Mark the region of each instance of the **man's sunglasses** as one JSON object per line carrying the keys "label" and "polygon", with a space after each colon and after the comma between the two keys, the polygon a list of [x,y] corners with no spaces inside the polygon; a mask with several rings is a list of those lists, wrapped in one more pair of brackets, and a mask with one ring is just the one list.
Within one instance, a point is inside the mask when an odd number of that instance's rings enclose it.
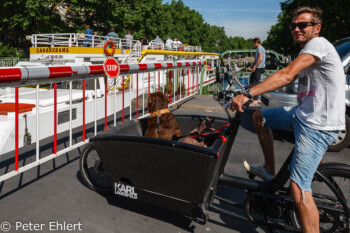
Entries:
{"label": "man's sunglasses", "polygon": [[318,24],[319,23],[311,22],[300,22],[298,23],[291,23],[289,26],[290,30],[294,30],[297,26],[300,29],[304,29],[309,26],[313,26]]}

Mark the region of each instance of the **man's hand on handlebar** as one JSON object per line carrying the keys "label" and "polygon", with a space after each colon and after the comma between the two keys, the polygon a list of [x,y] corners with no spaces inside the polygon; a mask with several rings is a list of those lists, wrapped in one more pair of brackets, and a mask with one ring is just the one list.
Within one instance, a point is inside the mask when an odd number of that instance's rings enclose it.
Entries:
{"label": "man's hand on handlebar", "polygon": [[248,71],[255,72],[256,68],[254,67],[249,67],[245,69],[247,70],[245,71]]}
{"label": "man's hand on handlebar", "polygon": [[238,95],[236,97],[232,98],[232,100],[230,104],[230,108],[232,111],[236,110],[240,112],[244,112],[243,107],[243,105],[249,101],[250,99],[242,94]]}

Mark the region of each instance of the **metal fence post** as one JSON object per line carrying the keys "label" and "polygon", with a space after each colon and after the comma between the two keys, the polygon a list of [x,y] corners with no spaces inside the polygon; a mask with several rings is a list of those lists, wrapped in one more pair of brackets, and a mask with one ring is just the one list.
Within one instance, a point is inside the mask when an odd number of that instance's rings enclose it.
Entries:
{"label": "metal fence post", "polygon": [[202,66],[201,70],[200,79],[200,95],[202,95],[203,89],[203,83],[205,70],[205,66]]}

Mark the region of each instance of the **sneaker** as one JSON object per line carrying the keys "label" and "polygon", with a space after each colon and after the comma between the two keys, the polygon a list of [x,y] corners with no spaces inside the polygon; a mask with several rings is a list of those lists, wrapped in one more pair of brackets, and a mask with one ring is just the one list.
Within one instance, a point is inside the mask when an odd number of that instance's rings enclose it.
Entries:
{"label": "sneaker", "polygon": [[247,160],[246,162],[245,160],[243,163],[247,171],[259,177],[265,181],[268,181],[274,178],[274,176],[268,173],[264,167],[262,166],[252,164],[248,164]]}

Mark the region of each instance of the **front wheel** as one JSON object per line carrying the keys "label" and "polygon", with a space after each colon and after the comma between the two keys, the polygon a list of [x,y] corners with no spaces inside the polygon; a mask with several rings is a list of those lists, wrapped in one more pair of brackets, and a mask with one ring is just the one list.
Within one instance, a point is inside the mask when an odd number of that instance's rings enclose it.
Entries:
{"label": "front wheel", "polygon": [[[320,218],[320,231],[329,233],[338,232],[349,232],[349,219],[350,215],[349,211],[350,201],[350,169],[343,170],[335,168],[336,169],[324,168],[321,167],[316,173],[311,187],[312,189],[312,194],[315,202],[318,207]],[[289,212],[291,222],[294,227],[301,229],[301,225],[298,214],[294,206]]]}
{"label": "front wheel", "polygon": [[89,188],[97,192],[102,193],[108,193],[112,191],[113,187],[113,183],[111,175],[106,171],[95,148],[93,143],[89,142],[84,148],[81,155],[80,160],[80,172],[83,179]]}

